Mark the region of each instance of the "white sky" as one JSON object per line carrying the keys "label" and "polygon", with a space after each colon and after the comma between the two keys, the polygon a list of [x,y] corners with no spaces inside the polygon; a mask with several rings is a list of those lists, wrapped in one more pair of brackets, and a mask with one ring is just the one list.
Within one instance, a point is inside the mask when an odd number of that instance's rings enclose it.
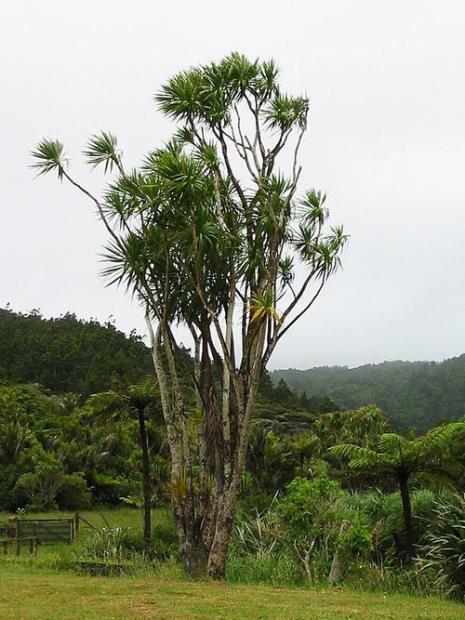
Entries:
{"label": "white sky", "polygon": [[352,237],[344,256],[344,270],[331,281],[318,304],[283,343],[271,362],[270,368],[342,364],[354,365],[388,359],[441,359],[465,352],[465,5],[459,1],[398,0],[194,1],[41,1],[3,1],[0,13],[0,173],[2,182],[0,240],[0,307],[9,302],[14,310],[40,308],[46,316],[72,311],[81,317],[114,318],[119,328],[144,332],[142,312],[123,292],[103,287],[98,254],[104,234],[91,205],[69,187],[51,178],[32,179],[29,151],[42,136],[61,138],[74,161],[73,172],[96,190],[102,181],[97,172],[90,176],[80,162],[80,150],[90,134],[104,128],[116,133],[130,163],[137,164],[144,153],[166,139],[172,126],[156,110],[151,96],[168,76],[188,66],[218,58],[234,49],[253,57],[274,57],[281,66],[283,83],[293,93],[307,92],[311,99],[310,128],[302,155],[304,184],[326,190],[333,223],[343,223]]}

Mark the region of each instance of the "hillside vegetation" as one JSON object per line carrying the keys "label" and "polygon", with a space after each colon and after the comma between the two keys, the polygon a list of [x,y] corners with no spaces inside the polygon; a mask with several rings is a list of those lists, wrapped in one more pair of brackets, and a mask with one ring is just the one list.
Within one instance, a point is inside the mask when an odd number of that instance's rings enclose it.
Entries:
{"label": "hillside vegetation", "polygon": [[153,371],[149,351],[140,338],[134,332],[129,336],[118,330],[109,322],[103,325],[95,320],[86,321],[78,319],[74,314],[68,313],[61,317],[46,319],[37,310],[23,315],[7,309],[0,309],[0,379],[15,383],[37,383],[55,393],[73,392],[86,397],[95,392],[117,388],[135,382]]}
{"label": "hillside vegetation", "polygon": [[394,428],[405,431],[414,428],[419,431],[424,431],[440,423],[456,420],[465,414],[465,355],[439,362],[411,362],[395,361],[372,365],[366,365],[351,369],[347,367],[323,367],[304,370],[291,369],[274,371],[270,374],[274,382],[284,379],[292,390],[300,393],[328,395],[341,409],[354,409],[369,403],[381,408]]}
{"label": "hillside vegetation", "polygon": [[[328,396],[292,391],[283,378],[274,383],[266,371],[261,378],[241,484],[241,500],[233,525],[226,574],[231,583],[327,588],[329,584],[364,590],[441,595],[465,600],[464,544],[465,476],[465,422],[435,427],[424,435],[395,434],[383,413],[373,405],[341,411]],[[168,510],[173,493],[186,498],[182,477],[173,482],[170,472],[170,458],[158,384],[154,380],[147,348],[136,335],[126,336],[111,325],[79,320],[70,314],[58,319],[44,319],[36,312],[23,316],[6,309],[0,316],[0,513],[49,513],[58,509],[68,511],[126,507],[143,508],[143,530],[140,509],[93,531],[73,551],[72,570],[92,562],[103,575],[116,564],[153,573],[159,565],[180,566],[178,534]],[[187,349],[176,351],[185,374],[179,378],[186,406],[179,421],[194,429],[202,420],[188,377],[194,363]],[[1,608],[0,616],[23,615],[24,609]],[[60,551],[56,562],[66,562]]]}

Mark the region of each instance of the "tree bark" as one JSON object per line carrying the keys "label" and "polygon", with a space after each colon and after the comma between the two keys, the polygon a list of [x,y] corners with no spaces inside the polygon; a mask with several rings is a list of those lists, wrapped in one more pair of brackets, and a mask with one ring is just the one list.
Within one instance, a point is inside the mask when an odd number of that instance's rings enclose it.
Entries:
{"label": "tree bark", "polygon": [[202,544],[185,540],[181,542],[181,557],[184,570],[188,576],[195,579],[206,576],[207,570],[207,565],[208,553]]}
{"label": "tree bark", "polygon": [[214,579],[224,579],[226,572],[226,565],[227,557],[232,531],[239,492],[239,486],[234,479],[231,485],[227,490],[223,497],[222,505],[220,506],[213,538],[209,552],[207,570],[208,575]]}

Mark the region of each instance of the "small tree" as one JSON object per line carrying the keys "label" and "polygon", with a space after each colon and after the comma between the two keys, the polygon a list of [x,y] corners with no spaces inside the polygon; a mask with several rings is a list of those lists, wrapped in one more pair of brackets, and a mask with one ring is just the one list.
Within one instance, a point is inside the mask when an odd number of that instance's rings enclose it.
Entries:
{"label": "small tree", "polygon": [[419,473],[447,473],[448,469],[445,457],[449,445],[454,436],[465,427],[464,423],[459,422],[435,428],[425,435],[415,439],[407,439],[397,434],[391,433],[382,434],[379,439],[377,450],[352,444],[340,444],[330,448],[331,452],[346,459],[349,468],[371,475],[377,475],[395,480],[397,484],[401,495],[406,542],[406,549],[409,559],[414,555],[414,537],[412,511],[409,484],[412,476]]}
{"label": "small tree", "polygon": [[144,550],[147,555],[152,554],[152,524],[151,520],[152,490],[150,458],[150,454],[146,423],[146,412],[154,402],[160,400],[155,392],[153,384],[148,381],[139,385],[130,386],[125,394],[112,391],[103,392],[91,396],[88,402],[96,412],[109,412],[114,414],[122,410],[126,409],[137,417],[139,432],[139,443],[142,455],[141,471],[142,475],[143,515],[143,530]]}
{"label": "small tree", "polygon": [[[169,143],[149,153],[138,170],[126,170],[115,137],[107,131],[91,138],[84,153],[89,163],[115,175],[100,199],[93,195],[70,175],[61,142],[44,139],[33,153],[39,175],[54,171],[92,200],[109,236],[106,275],[112,283],[123,284],[138,298],[145,310],[171,456],[172,504],[185,568],[190,573],[224,577],[226,558],[241,482],[260,375],[280,340],[312,306],[331,274],[340,266],[340,254],[347,238],[340,227],[327,230],[326,195],[312,189],[296,197],[300,176],[299,151],[307,125],[309,99],[284,94],[278,84],[278,69],[273,61],[252,61],[236,52],[218,62],[190,69],[172,77],[155,97],[159,109],[178,124]],[[195,365],[184,367],[174,326],[186,325],[192,335]],[[182,375],[189,372],[197,399],[193,405],[182,390]]]}

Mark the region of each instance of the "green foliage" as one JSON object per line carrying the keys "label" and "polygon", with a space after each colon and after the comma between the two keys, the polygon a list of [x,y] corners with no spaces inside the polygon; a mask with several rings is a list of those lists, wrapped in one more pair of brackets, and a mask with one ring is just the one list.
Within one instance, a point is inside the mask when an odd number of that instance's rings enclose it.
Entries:
{"label": "green foliage", "polygon": [[380,364],[361,366],[357,368],[337,367],[324,367],[305,370],[290,369],[273,371],[271,375],[274,382],[284,379],[292,390],[300,394],[304,391],[308,394],[326,394],[342,409],[356,409],[372,402],[383,411],[392,427],[397,431],[405,432],[413,428],[419,432],[424,432],[436,425],[456,420],[465,415],[465,387],[463,381],[465,354],[442,362],[384,362]]}
{"label": "green foliage", "polygon": [[425,576],[430,586],[433,591],[455,597],[465,602],[465,495],[456,495],[448,499],[444,499],[437,504],[424,534],[416,561],[417,566]]}
{"label": "green foliage", "polygon": [[94,475],[92,490],[95,503],[114,506],[120,503],[122,497],[130,496],[132,490],[134,490],[134,485],[126,478],[113,476],[101,473]]}
{"label": "green foliage", "polygon": [[103,163],[105,172],[113,170],[114,161],[117,160],[118,154],[116,149],[117,145],[117,140],[115,136],[109,132],[102,131],[100,135],[95,135],[91,137],[84,151],[84,154],[89,164],[95,167]]}
{"label": "green foliage", "polygon": [[301,564],[295,554],[290,551],[287,552],[283,551],[265,554],[258,554],[252,553],[245,555],[237,552],[237,548],[233,547],[228,559],[227,572],[227,578],[229,582],[257,584],[264,584],[281,587],[286,586],[300,586],[305,585],[306,579]]}
{"label": "green foliage", "polygon": [[43,139],[38,144],[35,150],[33,150],[31,154],[36,160],[32,167],[33,169],[37,170],[37,174],[41,175],[56,171],[60,180],[63,178],[64,171],[67,161],[63,152],[63,144],[57,140],[47,139]]}
{"label": "green foliage", "polygon": [[145,404],[150,419],[147,423],[148,447],[156,456],[153,462],[152,478],[159,498],[164,498],[163,486],[167,481],[166,447],[164,448],[164,433],[161,424],[158,400],[153,383],[134,385],[124,398],[118,394],[108,392],[93,396],[81,407],[75,395],[67,394],[60,398],[46,394],[36,385],[0,385],[0,509],[15,510],[22,507],[32,510],[45,510],[54,508],[83,509],[91,502],[98,503],[119,504],[122,497],[140,493],[141,485],[140,463],[141,459],[137,418],[134,410],[135,404]]}
{"label": "green foliage", "polygon": [[15,383],[37,383],[59,394],[67,392],[81,395],[84,399],[91,394],[111,389],[119,389],[135,383],[153,372],[149,351],[138,336],[134,334],[128,337],[118,330],[109,322],[103,325],[94,320],[86,321],[79,320],[72,314],[67,314],[60,318],[44,319],[37,310],[24,315],[7,309],[0,309],[0,379]]}
{"label": "green foliage", "polygon": [[414,473],[423,472],[436,472],[447,471],[447,449],[457,434],[465,429],[465,423],[459,422],[441,426],[433,429],[423,436],[411,440],[394,433],[383,433],[378,438],[378,444],[376,448],[370,448],[353,444],[343,443],[330,448],[332,454],[340,457],[346,461],[349,468],[368,472],[372,474],[381,474],[382,476],[407,477]]}
{"label": "green foliage", "polygon": [[345,561],[352,562],[373,550],[370,522],[364,514],[354,509],[337,483],[324,476],[311,481],[297,478],[287,487],[287,492],[277,505],[276,510],[282,521],[286,536],[294,541],[296,548],[311,550],[314,564],[314,573],[319,575],[319,579],[325,579],[336,550],[345,553]]}
{"label": "green foliage", "polygon": [[177,557],[179,550],[179,543],[177,534],[171,514],[168,514],[165,519],[158,518],[152,528],[152,543],[155,557],[161,560],[165,560],[171,557]]}
{"label": "green foliage", "polygon": [[[364,562],[373,550],[372,523],[367,515],[350,503],[348,494],[335,482],[323,476],[310,481],[302,478],[295,478],[287,487],[282,497],[275,499],[267,509],[254,515],[242,516],[236,527],[236,534],[233,540],[232,553],[234,563],[242,556],[246,567],[255,567],[261,578],[273,583],[279,571],[278,566],[288,565],[290,572],[287,583],[308,582],[314,583],[327,581],[332,561],[336,553],[344,554],[345,572],[350,572],[360,561]],[[273,570],[273,559],[277,565]],[[249,568],[245,568],[247,576]]]}
{"label": "green foliage", "polygon": [[60,509],[73,511],[86,509],[90,508],[92,497],[91,493],[84,478],[82,473],[76,473],[63,475],[60,486],[57,491],[56,496],[56,503]]}
{"label": "green foliage", "polygon": [[311,536],[315,524],[316,518],[320,513],[322,504],[326,502],[333,501],[340,495],[340,488],[337,482],[333,481],[326,477],[321,477],[312,481],[301,478],[294,479],[287,487],[285,496],[279,503],[277,509],[278,513],[292,528],[296,528],[302,531],[307,531]]}
{"label": "green foliage", "polygon": [[63,482],[63,472],[61,467],[57,463],[42,461],[37,464],[34,472],[24,474],[19,477],[14,488],[14,493],[17,505],[22,506],[31,511],[45,511],[52,510],[57,508],[56,499],[57,494]]}
{"label": "green foliage", "polygon": [[388,424],[382,412],[376,407],[370,405],[354,410],[340,412],[328,413],[320,416],[315,422],[315,430],[320,438],[325,449],[337,444],[348,443],[357,445],[365,448],[369,448],[377,445],[380,435],[388,431]]}
{"label": "green foliage", "polygon": [[[361,514],[368,518],[372,527],[372,538],[373,544],[384,563],[391,563],[396,564],[396,553],[395,542],[403,531],[403,515],[401,498],[399,492],[382,492],[378,490],[346,494],[341,501],[341,505],[356,513]],[[417,537],[421,539],[431,522],[438,499],[443,497],[428,489],[416,489],[411,492],[412,512]]]}

